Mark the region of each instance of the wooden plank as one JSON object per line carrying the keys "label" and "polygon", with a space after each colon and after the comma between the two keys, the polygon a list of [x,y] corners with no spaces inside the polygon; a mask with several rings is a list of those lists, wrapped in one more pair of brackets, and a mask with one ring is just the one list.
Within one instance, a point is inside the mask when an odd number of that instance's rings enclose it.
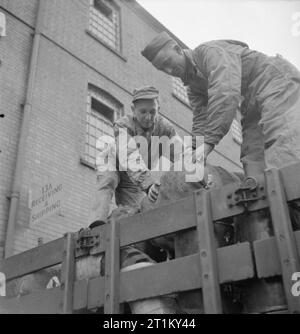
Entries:
{"label": "wooden plank", "polygon": [[[120,278],[121,281],[120,302],[128,302],[140,299],[149,298],[170,293],[198,289],[202,287],[201,271],[199,267],[199,254],[195,254],[148,267],[121,273]],[[249,243],[242,243],[240,244],[217,249],[218,262],[220,267],[219,275],[221,284],[224,283],[244,280],[254,277],[254,269],[252,263]],[[0,298],[0,310],[8,310],[8,313],[21,313],[52,314],[59,313],[62,294],[60,287],[52,289],[36,292],[20,298],[8,299]],[[91,309],[104,306],[104,301],[105,297],[104,293],[105,277],[99,277],[91,279],[75,282],[74,288],[73,311],[81,310],[87,307]],[[241,268],[235,268],[234,272],[229,272],[235,262],[239,264]],[[87,298],[81,299],[85,294],[87,294]]]}
{"label": "wooden plank", "polygon": [[[253,259],[252,257],[250,243],[248,242],[244,242],[233,245],[217,249],[217,253],[219,273],[219,279],[221,283],[235,282],[239,278],[245,279],[249,279],[255,276]],[[231,261],[228,259],[232,259]]]}
{"label": "wooden plank", "polygon": [[[103,277],[98,277],[93,279],[89,280],[88,290],[87,299],[88,304],[87,305],[88,309],[93,309],[95,308],[104,306],[105,294],[105,278]],[[75,309],[78,305],[74,305]]]}
{"label": "wooden plank", "polygon": [[280,173],[282,178],[282,183],[284,184],[287,200],[290,201],[300,198],[300,177],[299,179],[300,171],[300,163],[295,163],[297,164],[290,165],[280,169]]}
{"label": "wooden plank", "polygon": [[203,302],[205,314],[222,314],[222,306],[217,260],[217,256],[212,217],[210,192],[204,191],[199,191],[194,193],[194,198],[196,210],[198,242],[200,255],[199,259],[199,263],[202,273]]}
{"label": "wooden plank", "polygon": [[77,310],[82,310],[86,308],[88,304],[88,294],[89,280],[87,279],[79,281],[75,281],[74,286],[73,306],[73,309],[79,311]]}
{"label": "wooden plank", "polygon": [[71,233],[67,233],[64,237],[65,244],[63,254],[63,259],[61,271],[61,284],[60,286],[62,290],[62,313],[67,314],[71,314],[73,309],[73,294],[75,275],[75,244],[74,235]]}
{"label": "wooden plank", "polygon": [[[255,261],[256,265],[257,275],[260,278],[266,278],[281,275],[282,273],[278,251],[276,244],[275,236],[267,239],[259,240],[255,241],[253,244]],[[296,242],[298,255],[300,256],[300,231],[296,231],[294,234]]]}
{"label": "wooden plank", "polygon": [[[170,261],[126,272],[121,272],[120,277],[121,286],[120,299],[120,303],[164,295],[172,293],[198,289],[202,287],[201,270],[199,266],[199,255],[198,253]],[[220,284],[248,279],[255,277],[250,246],[248,242],[217,249],[217,257],[220,268],[219,274]],[[104,305],[104,293],[100,291],[104,291],[104,278],[99,277],[90,280],[88,301],[90,308],[100,307]],[[233,263],[237,263],[239,267],[233,266]]]}
{"label": "wooden plank", "polygon": [[17,278],[31,273],[43,268],[47,268],[61,263],[64,244],[63,238],[61,238],[56,240],[11,257],[5,260],[0,261],[0,272],[5,273],[7,280]]}
{"label": "wooden plank", "polygon": [[106,240],[105,265],[105,289],[104,314],[120,314],[120,303],[119,299],[120,293],[119,294],[120,286],[120,227],[119,223],[112,219],[109,225],[110,229],[110,233],[107,233]]}
{"label": "wooden plank", "polygon": [[58,314],[60,310],[61,298],[61,291],[59,286],[57,288],[35,292],[31,294],[23,296],[19,298],[8,299],[4,298],[0,298],[0,314]]}
{"label": "wooden plank", "polygon": [[288,206],[286,200],[285,192],[282,183],[279,170],[272,169],[266,171],[265,175],[267,187],[267,192],[274,231],[282,272],[282,276],[285,293],[289,309],[292,313],[296,312],[300,313],[300,299],[295,297],[290,293],[293,283],[291,279],[293,274],[300,271],[300,263],[295,240],[290,219]]}
{"label": "wooden plank", "polygon": [[160,207],[142,214],[140,214],[120,220],[121,238],[120,242],[122,247],[130,244],[168,234],[178,231],[196,226],[195,219],[195,207],[192,196],[165,206]]}

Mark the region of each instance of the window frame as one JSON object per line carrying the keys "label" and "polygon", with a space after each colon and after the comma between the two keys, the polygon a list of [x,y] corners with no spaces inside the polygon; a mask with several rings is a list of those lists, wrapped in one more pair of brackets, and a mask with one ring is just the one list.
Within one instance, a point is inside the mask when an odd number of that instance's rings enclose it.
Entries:
{"label": "window frame", "polygon": [[[172,77],[172,96],[179,100],[183,104],[191,109],[191,105],[190,105],[188,96],[186,88],[183,84],[183,83],[180,78],[174,77]],[[186,95],[186,99],[181,97],[181,96],[178,92],[177,94],[177,90],[182,89],[182,88],[185,89]],[[179,86],[176,90],[176,85],[178,85],[179,83]],[[180,85],[180,83],[181,81],[182,85]]]}
{"label": "window frame", "polygon": [[[80,162],[84,165],[93,169],[96,170],[96,144],[98,136],[98,131],[108,135],[113,135],[113,133],[107,133],[99,128],[98,128],[96,122],[95,125],[91,125],[91,116],[105,123],[113,128],[113,123],[118,119],[124,115],[124,106],[116,99],[112,95],[107,92],[92,85],[88,87],[87,98],[87,102],[85,116],[84,139],[83,149],[83,153],[80,158]],[[112,120],[108,118],[100,112],[92,109],[92,99],[96,100],[97,102],[113,112],[113,118]],[[91,127],[95,128],[95,135],[91,134]],[[90,150],[95,149],[95,155],[90,155]],[[95,141],[95,145],[90,145],[90,141],[91,139]]]}
{"label": "window frame", "polygon": [[[86,32],[92,37],[102,44],[111,51],[113,52],[125,61],[127,61],[127,60],[122,54],[122,48],[123,50],[122,41],[122,20],[121,9],[119,5],[114,1],[111,1],[110,8],[113,7],[112,11],[118,15],[118,27],[116,27],[116,47],[113,46],[104,39],[105,34],[100,32],[97,28],[98,32],[98,33],[94,32],[92,28],[90,27],[93,25],[91,21],[92,11],[93,9],[98,11],[101,12],[100,10],[95,7],[94,2],[97,0],[90,0],[89,11],[88,28],[87,26]],[[101,1],[106,5],[104,0],[99,0]],[[102,13],[102,15],[106,15],[104,14]]]}

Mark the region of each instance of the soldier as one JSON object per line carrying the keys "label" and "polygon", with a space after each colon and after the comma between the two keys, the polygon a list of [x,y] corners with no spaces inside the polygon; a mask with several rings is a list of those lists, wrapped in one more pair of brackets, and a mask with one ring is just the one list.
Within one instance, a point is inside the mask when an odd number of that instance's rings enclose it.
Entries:
{"label": "soldier", "polygon": [[162,32],[151,41],[142,52],[143,56],[149,60],[157,69],[175,77],[179,77],[187,87],[190,103],[194,112],[192,135],[203,135],[205,143],[205,159],[229,130],[237,111],[241,106],[243,135],[243,142],[241,150],[241,159],[246,175],[254,175],[262,173],[265,168],[279,168],[300,161],[300,73],[294,66],[280,56],[270,57],[262,53],[250,49],[245,43],[231,40],[220,40],[207,42],[200,45],[194,50],[182,49],[166,32]]}
{"label": "soldier", "polygon": [[[151,41],[142,52],[143,56],[151,62],[157,69],[175,77],[179,77],[187,87],[187,91],[194,114],[192,131],[194,136],[204,136],[204,163],[214,148],[228,132],[239,107],[242,115],[243,142],[241,149],[241,160],[246,176],[255,176],[262,173],[267,168],[280,168],[300,161],[300,71],[280,56],[270,57],[260,52],[252,50],[245,43],[232,40],[217,40],[201,44],[194,50],[182,49],[166,32],[162,32]],[[258,300],[264,300],[266,306],[264,313],[285,303],[282,298],[274,299],[274,295],[283,296],[282,284],[279,280],[267,283],[257,280],[243,292],[246,297],[243,303],[244,309],[257,314],[260,307]],[[249,242],[274,235],[267,210],[244,214],[238,229],[236,238],[241,242],[246,235]],[[297,201],[290,204],[291,219],[294,229],[300,229],[300,205]],[[259,291],[260,298],[256,299],[257,294],[252,291]]]}
{"label": "soldier", "polygon": [[[94,209],[95,221],[89,226],[92,228],[109,222],[111,218],[116,219],[121,218],[137,213],[144,198],[148,195],[150,201],[155,202],[158,196],[159,183],[153,176],[151,170],[157,163],[163,152],[158,148],[151,149],[151,137],[156,136],[160,138],[165,137],[180,145],[183,145],[173,126],[167,121],[157,114],[160,110],[158,89],[147,86],[135,90],[133,94],[132,107],[132,114],[123,117],[116,121],[114,125],[115,145],[105,145],[106,139],[100,138],[99,145],[102,149],[100,155],[102,159],[97,159],[97,184],[96,201]],[[142,243],[121,248],[120,263],[122,271],[127,271],[155,264],[154,260],[146,252],[147,247],[145,243]],[[159,313],[175,313],[179,312],[175,296],[163,296],[130,303],[131,312],[152,314]],[[144,150],[138,146],[139,138],[144,138],[146,143]],[[172,163],[177,158],[173,150],[169,157]],[[114,194],[118,210],[113,210],[113,200]],[[102,170],[104,162],[109,166],[108,170]],[[116,156],[116,165],[113,161]],[[137,165],[133,163],[139,161]]]}
{"label": "soldier", "polygon": [[[156,88],[147,86],[135,90],[133,94],[132,107],[132,114],[123,117],[116,121],[114,125],[114,131],[117,151],[116,153],[117,159],[116,170],[98,171],[97,176],[97,189],[93,223],[90,227],[105,223],[112,209],[112,199],[115,194],[116,205],[130,206],[134,208],[139,208],[141,202],[147,194],[150,200],[154,202],[158,195],[159,182],[153,176],[151,169],[160,157],[160,152],[155,152],[149,159],[149,153],[151,153],[151,139],[154,135],[161,139],[164,136],[181,144],[181,139],[177,134],[173,126],[166,120],[161,117],[158,113],[160,109],[159,100],[159,93]],[[135,139],[139,136],[145,138],[147,142],[146,150],[141,152],[135,143]],[[136,160],[137,156],[140,159],[139,164],[136,168],[131,168],[132,159]],[[127,141],[120,144],[121,132],[126,133],[127,137]],[[124,152],[117,152],[120,147],[127,150],[127,154],[121,158]],[[174,162],[174,154],[171,154],[171,161]],[[155,160],[151,162],[151,157]],[[144,163],[148,160],[148,164]]]}

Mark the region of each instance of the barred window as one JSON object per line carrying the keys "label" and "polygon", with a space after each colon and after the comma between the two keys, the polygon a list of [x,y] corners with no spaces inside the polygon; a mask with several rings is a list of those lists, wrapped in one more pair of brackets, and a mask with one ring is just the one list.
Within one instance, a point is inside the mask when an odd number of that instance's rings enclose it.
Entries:
{"label": "barred window", "polygon": [[87,116],[86,133],[85,156],[84,160],[93,165],[97,164],[96,163],[96,144],[97,140],[100,136],[105,135],[113,136],[113,124],[115,120],[119,118],[122,114],[123,108],[121,104],[106,92],[94,88],[90,88],[87,101]]}
{"label": "barred window", "polygon": [[242,132],[240,122],[236,119],[234,119],[234,120],[231,127],[231,131],[233,139],[236,142],[240,145],[241,145],[243,141],[242,136]]}
{"label": "barred window", "polygon": [[90,12],[89,29],[92,34],[98,37],[115,50],[120,51],[120,12],[119,8],[115,5],[113,1],[105,0],[90,0]]}
{"label": "barred window", "polygon": [[188,105],[190,105],[189,100],[187,93],[186,87],[183,84],[183,83],[180,78],[174,77],[172,77],[173,85],[173,94],[183,102],[187,104]]}

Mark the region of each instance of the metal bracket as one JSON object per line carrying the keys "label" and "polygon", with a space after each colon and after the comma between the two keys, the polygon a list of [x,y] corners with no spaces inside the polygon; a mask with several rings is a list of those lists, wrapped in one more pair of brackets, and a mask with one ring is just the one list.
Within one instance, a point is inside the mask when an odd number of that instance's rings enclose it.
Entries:
{"label": "metal bracket", "polygon": [[242,182],[241,187],[234,192],[235,193],[228,194],[227,199],[228,206],[231,208],[235,206],[242,205],[244,206],[245,210],[248,210],[249,205],[259,200],[265,200],[266,198],[265,188],[263,185],[259,185],[259,184],[256,178],[252,177],[248,177]]}
{"label": "metal bracket", "polygon": [[91,249],[100,245],[100,234],[92,234],[92,231],[89,229],[84,229],[86,230],[82,230],[78,233],[78,237],[76,241],[76,256],[87,255],[88,255]]}

